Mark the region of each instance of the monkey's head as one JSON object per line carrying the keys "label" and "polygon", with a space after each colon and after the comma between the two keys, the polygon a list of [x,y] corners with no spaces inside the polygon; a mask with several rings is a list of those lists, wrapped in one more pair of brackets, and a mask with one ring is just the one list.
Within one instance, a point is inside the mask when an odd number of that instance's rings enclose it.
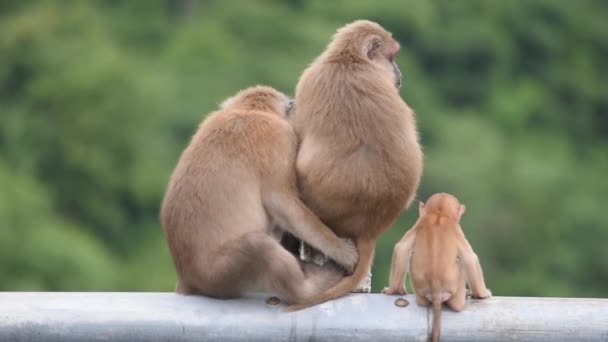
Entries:
{"label": "monkey's head", "polygon": [[252,87],[246,88],[235,95],[225,100],[220,107],[226,110],[235,109],[256,110],[276,113],[283,116],[288,115],[293,109],[295,105],[295,101],[290,97],[279,91],[271,87],[267,86],[258,85]]}
{"label": "monkey's head", "polygon": [[447,193],[438,193],[433,195],[428,199],[426,204],[422,202],[419,203],[419,213],[420,217],[433,214],[451,218],[459,222],[461,217],[465,211],[465,205],[460,203],[456,197]]}
{"label": "monkey's head", "polygon": [[365,64],[370,63],[382,69],[390,77],[397,88],[400,88],[402,83],[402,74],[395,61],[396,56],[400,49],[399,43],[393,38],[391,33],[387,31],[381,26],[374,22],[366,20],[359,20],[344,26],[337,31],[327,49],[327,57],[330,62],[343,63]]}

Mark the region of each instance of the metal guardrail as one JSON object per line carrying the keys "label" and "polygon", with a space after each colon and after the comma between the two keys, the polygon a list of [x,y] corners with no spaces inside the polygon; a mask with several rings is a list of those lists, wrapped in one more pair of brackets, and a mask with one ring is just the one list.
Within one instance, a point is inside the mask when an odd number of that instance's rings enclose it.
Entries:
{"label": "metal guardrail", "polygon": [[[429,337],[431,318],[430,308],[417,306],[412,295],[404,296],[411,303],[405,307],[397,307],[394,303],[398,297],[378,294],[355,294],[294,313],[285,313],[283,304],[273,305],[265,303],[267,296],[258,295],[234,300],[220,300],[199,296],[183,296],[170,293],[79,293],[47,292],[0,292],[0,341],[425,341]],[[608,341],[608,299],[495,297],[484,301],[471,300],[464,311],[456,313],[444,308],[442,315],[442,341]]]}

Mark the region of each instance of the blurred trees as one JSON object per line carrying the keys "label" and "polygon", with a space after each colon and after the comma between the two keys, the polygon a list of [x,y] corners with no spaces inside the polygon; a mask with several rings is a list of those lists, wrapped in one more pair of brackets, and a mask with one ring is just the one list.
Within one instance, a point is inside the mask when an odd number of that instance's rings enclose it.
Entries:
{"label": "blurred trees", "polygon": [[[373,19],[392,31],[403,47],[398,61],[406,79],[402,95],[417,112],[426,154],[425,174],[418,198],[423,200],[438,190],[452,192],[468,205],[462,226],[481,259],[489,285],[497,295],[604,296],[608,281],[608,216],[603,212],[608,192],[608,90],[606,86],[608,50],[608,5],[599,1],[417,1],[389,0],[365,1],[158,1],[6,1],[0,3],[0,246],[0,289],[5,290],[172,290],[175,276],[157,219],[160,201],[174,164],[200,120],[224,98],[249,85],[262,82],[291,93],[301,71],[321,52],[337,27],[358,18]],[[378,245],[374,282],[376,291],[386,282],[392,246],[416,218],[416,210],[409,210]]]}

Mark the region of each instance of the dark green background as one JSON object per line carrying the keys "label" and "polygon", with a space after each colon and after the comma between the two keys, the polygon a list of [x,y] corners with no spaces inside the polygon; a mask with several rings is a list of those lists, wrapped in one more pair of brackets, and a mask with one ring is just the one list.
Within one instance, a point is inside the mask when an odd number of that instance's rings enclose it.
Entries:
{"label": "dark green background", "polygon": [[[321,52],[337,28],[357,18],[371,19],[391,30],[403,47],[397,60],[406,79],[401,94],[416,111],[427,158],[419,199],[440,191],[454,192],[467,206],[462,227],[480,257],[488,285],[496,295],[606,296],[608,287],[608,2],[602,1],[524,1],[423,1],[385,0],[363,1],[15,1],[0,1],[0,290],[173,290],[175,276],[158,221],[158,207],[174,164],[203,116],[237,90],[261,82],[292,93],[300,73]],[[413,207],[379,243],[374,272],[374,290],[386,284],[392,247],[418,215]]]}

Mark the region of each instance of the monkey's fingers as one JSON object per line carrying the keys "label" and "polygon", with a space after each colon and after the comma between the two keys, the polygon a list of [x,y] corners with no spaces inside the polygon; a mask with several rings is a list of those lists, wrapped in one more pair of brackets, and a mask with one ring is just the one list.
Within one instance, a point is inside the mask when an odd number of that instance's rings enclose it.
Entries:
{"label": "monkey's fingers", "polygon": [[491,291],[488,289],[483,289],[485,290],[478,292],[480,293],[472,293],[471,296],[473,298],[482,299],[486,299],[491,297],[492,295]]}
{"label": "monkey's fingers", "polygon": [[400,289],[398,288],[385,287],[382,291],[383,294],[390,295],[406,295],[407,293],[407,292],[404,287]]}

